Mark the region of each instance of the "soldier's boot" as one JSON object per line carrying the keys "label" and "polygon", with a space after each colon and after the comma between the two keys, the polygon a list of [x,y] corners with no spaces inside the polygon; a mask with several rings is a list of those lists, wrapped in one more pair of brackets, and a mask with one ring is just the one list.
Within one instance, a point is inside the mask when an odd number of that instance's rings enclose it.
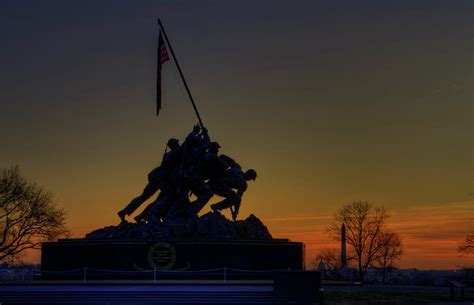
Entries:
{"label": "soldier's boot", "polygon": [[140,214],[134,217],[134,220],[137,222],[135,223],[140,223],[145,222],[145,218],[143,214],[144,213],[140,213]]}

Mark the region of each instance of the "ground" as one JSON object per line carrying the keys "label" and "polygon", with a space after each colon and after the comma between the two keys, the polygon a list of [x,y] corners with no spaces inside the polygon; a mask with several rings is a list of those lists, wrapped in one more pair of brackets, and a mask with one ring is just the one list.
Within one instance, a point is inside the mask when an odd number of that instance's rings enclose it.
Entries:
{"label": "ground", "polygon": [[[274,296],[272,284],[260,283],[222,282],[179,285],[167,283],[154,284],[149,280],[147,283],[136,283],[108,284],[89,282],[85,285],[81,282],[58,285],[50,285],[46,283],[26,284],[8,284],[0,285],[0,305],[17,304],[36,304],[117,305],[145,305],[149,304],[172,305],[194,305],[198,304],[207,305],[213,304],[258,305],[268,304],[277,305],[298,305],[297,301]],[[453,302],[450,298],[449,287],[400,286],[324,286],[324,305],[453,305],[474,305],[474,288],[467,289],[465,293],[465,300]]]}
{"label": "ground", "polygon": [[379,286],[362,286],[358,287],[338,286],[327,286],[325,289],[325,305],[362,305],[416,305],[420,304],[431,305],[474,305],[474,289],[470,288],[465,291],[465,296],[464,301],[459,301],[459,291],[457,291],[457,302],[451,301],[449,288],[445,287],[435,287]]}

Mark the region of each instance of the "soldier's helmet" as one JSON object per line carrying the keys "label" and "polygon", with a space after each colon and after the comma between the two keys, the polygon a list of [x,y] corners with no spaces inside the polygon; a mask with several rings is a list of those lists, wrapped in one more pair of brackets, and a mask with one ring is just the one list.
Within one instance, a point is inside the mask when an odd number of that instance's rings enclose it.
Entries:
{"label": "soldier's helmet", "polygon": [[175,138],[170,138],[167,143],[167,146],[172,150],[174,150],[178,148],[179,146],[179,140]]}
{"label": "soldier's helmet", "polygon": [[251,180],[255,181],[257,176],[257,174],[255,170],[254,169],[250,169],[246,171],[244,175],[245,175],[245,180]]}
{"label": "soldier's helmet", "polygon": [[214,152],[218,151],[221,146],[216,142],[211,142],[212,143],[209,143],[208,147],[209,151],[212,151],[210,152],[214,151]]}

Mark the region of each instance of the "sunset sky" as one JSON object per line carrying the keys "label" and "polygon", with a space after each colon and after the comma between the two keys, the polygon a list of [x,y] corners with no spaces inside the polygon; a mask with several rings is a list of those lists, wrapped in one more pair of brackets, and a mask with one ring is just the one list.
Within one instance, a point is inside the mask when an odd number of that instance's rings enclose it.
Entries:
{"label": "sunset sky", "polygon": [[366,200],[392,211],[388,226],[402,235],[405,252],[400,263],[401,267],[448,268],[474,263],[473,257],[459,257],[455,246],[466,234],[474,232],[473,161],[473,42],[474,22],[472,1],[189,1],[6,1],[0,3],[0,168],[19,165],[23,174],[56,194],[58,204],[68,212],[68,224],[76,238],[96,228],[119,223],[117,212],[144,188],[147,173],[159,164],[168,137],[184,138],[197,121],[174,64],[170,62],[163,66],[163,107],[159,117],[155,116],[157,17],[162,19],[209,133],[222,146],[221,152],[233,157],[245,168],[255,168],[259,174],[244,196],[240,218],[253,213],[263,220],[274,236],[305,242],[308,263],[319,248],[337,246],[325,231],[335,212],[343,205],[354,200]]}

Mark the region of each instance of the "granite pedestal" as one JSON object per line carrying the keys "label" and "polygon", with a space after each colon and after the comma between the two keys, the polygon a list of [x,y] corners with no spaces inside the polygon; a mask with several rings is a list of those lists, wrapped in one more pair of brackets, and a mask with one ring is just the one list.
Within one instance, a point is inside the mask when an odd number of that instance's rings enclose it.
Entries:
{"label": "granite pedestal", "polygon": [[56,242],[43,243],[42,247],[41,268],[41,279],[75,279],[86,276],[90,279],[139,278],[149,279],[150,277],[167,278],[211,278],[215,277],[222,278],[222,268],[227,272],[227,276],[237,278],[260,278],[271,277],[271,272],[280,270],[304,270],[304,244],[299,242],[291,242],[286,239],[255,240],[134,240],[63,239]]}

